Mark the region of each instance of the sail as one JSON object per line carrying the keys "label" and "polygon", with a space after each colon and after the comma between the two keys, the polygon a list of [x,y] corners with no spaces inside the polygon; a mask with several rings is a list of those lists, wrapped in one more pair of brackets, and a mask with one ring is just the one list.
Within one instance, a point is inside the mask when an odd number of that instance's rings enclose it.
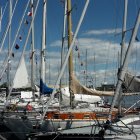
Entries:
{"label": "sail", "polygon": [[30,86],[29,81],[29,79],[26,67],[24,57],[22,57],[22,60],[19,67],[18,68],[15,75],[13,83],[13,88],[22,88],[29,87]]}
{"label": "sail", "polygon": [[[74,94],[82,94],[89,95],[104,96],[114,96],[114,91],[101,91],[89,88],[88,88],[80,83],[75,76],[74,74],[75,73],[71,74],[71,81],[72,85],[71,83],[71,89]],[[139,92],[135,92],[137,91],[133,92],[123,93],[122,95],[128,96],[132,95],[136,95],[140,93]],[[140,83],[140,80],[139,81]]]}
{"label": "sail", "polygon": [[40,79],[40,90],[41,94],[51,94],[53,91],[54,90],[43,83],[42,79]]}
{"label": "sail", "polygon": [[140,79],[137,77],[133,75],[128,72],[125,74],[124,83],[124,85],[128,91],[135,92],[140,92]]}
{"label": "sail", "polygon": [[74,94],[84,94],[89,95],[104,96],[113,96],[114,94],[114,92],[112,91],[101,91],[95,90],[88,88],[85,86],[81,84],[80,83],[75,76],[73,72],[71,75],[71,80],[72,84],[71,85],[71,89]]}

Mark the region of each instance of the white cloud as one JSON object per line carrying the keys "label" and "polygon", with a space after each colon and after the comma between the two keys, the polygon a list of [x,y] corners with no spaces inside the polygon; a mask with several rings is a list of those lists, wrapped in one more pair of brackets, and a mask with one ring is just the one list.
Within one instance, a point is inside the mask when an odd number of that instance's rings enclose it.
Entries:
{"label": "white cloud", "polygon": [[[112,65],[113,63],[117,63],[118,59],[118,53],[120,50],[120,44],[115,42],[111,40],[104,40],[101,38],[99,39],[95,38],[87,37],[87,35],[91,35],[94,34],[99,35],[109,33],[107,34],[112,34],[115,32],[111,29],[109,30],[106,29],[102,30],[96,31],[91,30],[91,31],[85,33],[86,37],[79,38],[75,45],[77,44],[81,56],[81,60],[79,61],[85,61],[86,59],[85,55],[86,53],[86,48],[88,52],[87,62],[88,60],[88,74],[92,76],[94,78],[95,74],[96,76],[96,81],[97,81],[96,85],[100,85],[104,80],[106,75],[106,80],[111,83],[112,81],[113,83],[117,72],[117,69],[116,64]],[[61,57],[60,51],[56,51],[52,49],[51,50],[50,52],[46,51],[46,67],[47,83],[48,81],[49,73],[53,84],[55,83],[58,76],[58,72],[60,71]],[[133,45],[132,50],[132,57],[133,55],[134,57],[137,52],[137,59],[139,59],[140,47],[140,43],[138,42],[137,42]],[[12,73],[14,73],[13,71],[15,70],[19,60],[19,58],[21,54],[20,52],[16,52],[15,54],[15,58],[12,59],[12,61],[11,65],[14,64],[12,67]],[[79,60],[77,60],[76,64],[77,66],[76,71],[77,69],[76,74],[79,79],[82,75],[81,71],[85,70],[85,66],[78,68],[79,66],[78,67]],[[27,63],[27,67],[30,75],[30,61],[29,57],[30,52],[26,51],[25,54],[26,59]],[[50,44],[50,46],[55,47],[59,47],[60,50],[61,48],[61,40],[57,40]],[[40,50],[36,50],[36,51],[38,58],[38,70],[37,68],[38,74],[38,78],[39,76],[40,62]],[[133,59],[130,58],[130,62],[136,63],[136,57],[131,58]],[[74,50],[73,56],[74,54],[74,58],[77,57],[77,53],[74,48],[73,50]],[[94,59],[95,57],[96,73],[95,72],[93,67],[94,65]],[[68,71],[65,77],[65,79],[67,79],[68,73]],[[106,68],[105,66],[107,62],[108,66]],[[118,32],[121,29],[117,29]],[[2,59],[0,63],[2,64]],[[75,62],[75,58],[73,61]],[[65,44],[66,46],[66,41]],[[126,46],[128,45],[127,43]]]}
{"label": "white cloud", "polygon": [[60,47],[62,45],[62,41],[58,40],[55,41],[50,44],[51,47]]}
{"label": "white cloud", "polygon": [[108,29],[94,30],[90,30],[84,33],[84,35],[102,35],[107,34],[105,35],[110,34],[117,34],[121,33],[121,29],[119,28],[117,29]]}

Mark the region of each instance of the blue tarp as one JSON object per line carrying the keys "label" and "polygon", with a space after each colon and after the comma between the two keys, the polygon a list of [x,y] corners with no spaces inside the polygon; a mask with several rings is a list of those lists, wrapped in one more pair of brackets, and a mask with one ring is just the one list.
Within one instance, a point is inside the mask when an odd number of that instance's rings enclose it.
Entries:
{"label": "blue tarp", "polygon": [[53,91],[54,90],[43,83],[42,79],[40,79],[40,90],[41,94],[51,94]]}

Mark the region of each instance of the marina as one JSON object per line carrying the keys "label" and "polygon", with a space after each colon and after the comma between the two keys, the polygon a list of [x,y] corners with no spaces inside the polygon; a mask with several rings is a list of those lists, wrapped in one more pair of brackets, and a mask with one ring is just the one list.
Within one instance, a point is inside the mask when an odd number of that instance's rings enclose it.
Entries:
{"label": "marina", "polygon": [[[0,65],[1,69],[0,72],[0,139],[5,140],[40,140],[44,139],[53,140],[69,139],[76,140],[82,139],[87,140],[140,140],[140,103],[139,46],[139,36],[140,14],[139,8],[140,4],[138,0],[134,2],[127,0],[114,0],[114,6],[111,0],[107,3],[103,2],[88,0],[62,0],[58,1],[44,0],[28,0],[24,1],[18,0],[9,0],[5,1],[0,1]],[[101,7],[104,12],[98,11]],[[110,12],[113,6],[114,13]],[[119,13],[123,17],[119,18]],[[131,28],[126,25],[131,25]],[[95,15],[93,14],[95,9]]]}

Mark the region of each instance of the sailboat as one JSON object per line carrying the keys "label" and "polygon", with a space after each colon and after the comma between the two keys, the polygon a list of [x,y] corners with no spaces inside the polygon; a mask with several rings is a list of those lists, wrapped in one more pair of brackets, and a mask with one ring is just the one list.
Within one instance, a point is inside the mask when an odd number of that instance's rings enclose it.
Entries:
{"label": "sailboat", "polygon": [[[1,118],[4,118],[5,121],[2,121],[2,125],[6,126],[7,127],[13,132],[14,132],[17,137],[20,138],[24,139],[27,133],[28,135],[32,130],[32,132],[41,131],[54,131],[53,127],[54,127],[56,131],[60,127],[65,128],[66,123],[68,123],[70,119],[74,120],[73,114],[68,114],[68,112],[62,112],[62,116],[65,121],[61,123],[62,125],[63,126],[58,127],[58,122],[59,116],[58,118],[56,112],[58,111],[53,109],[49,109],[49,112],[45,113],[45,118],[46,118],[43,123],[42,123],[40,129],[35,129],[35,131],[33,126],[35,126],[40,125],[41,120],[42,121],[42,117],[40,113],[38,112],[32,112],[24,110],[21,112],[18,111],[20,110],[16,110],[13,112],[8,112],[8,114],[9,115],[5,115],[7,112],[3,112],[1,115]],[[96,114],[92,112],[89,108],[88,110],[93,114],[87,114],[87,107],[86,109],[83,114],[83,112],[80,113],[78,109],[77,112],[78,110],[76,118],[78,117],[80,119],[84,117],[86,119],[88,119],[88,125],[89,124],[94,123],[94,121],[96,118]],[[35,9],[32,21],[30,26],[28,36],[27,34],[27,39],[23,48],[24,48],[23,51],[20,61],[19,66],[21,65],[21,62],[24,62],[24,53],[28,38],[31,31],[33,22],[34,22],[34,18],[36,10],[37,9]],[[80,120],[76,120],[76,122],[73,122],[73,126],[71,124],[72,128],[74,125],[78,126],[80,124],[78,121]],[[57,119],[55,124],[53,126],[52,123],[52,119],[56,119],[55,118]],[[87,124],[87,120],[83,120],[83,125]],[[16,127],[18,126],[16,125],[20,125],[20,129],[17,131]],[[44,79],[42,77],[41,79],[42,81],[40,82],[44,83]],[[75,115],[76,113],[76,112],[72,110],[70,111],[69,109],[69,111],[74,113]],[[44,1],[44,8],[46,5],[46,1]],[[44,68],[42,68],[43,71],[41,72],[44,72]],[[102,120],[102,117],[99,118],[97,118]],[[92,119],[92,121],[91,123],[89,120]],[[79,116],[79,112],[81,115],[82,116]],[[38,0],[37,4],[37,6],[39,2]],[[28,127],[28,129],[24,129],[27,127]],[[8,99],[10,96],[9,94]],[[46,24],[44,23],[43,23],[44,25]],[[45,42],[45,41],[46,40],[42,41]],[[28,79],[24,80],[26,81]],[[22,132],[22,133],[19,132],[23,131]],[[45,106],[44,108],[46,109]],[[85,109],[80,109],[83,110]],[[42,45],[44,45],[43,43]],[[27,77],[23,77],[25,78]],[[98,101],[97,99],[96,101]],[[49,117],[50,115],[50,119]],[[78,122],[78,124],[76,123]],[[45,15],[44,16],[45,18]],[[43,40],[43,37],[42,38]],[[14,84],[13,85],[14,87]],[[61,112],[60,113],[61,115]]]}
{"label": "sailboat", "polygon": [[[5,116],[6,112],[1,113],[1,121],[3,125],[7,127],[21,139],[25,139],[26,135],[35,134],[38,132],[56,132],[63,133],[74,134],[75,132],[79,134],[81,133],[86,134],[84,133],[91,134],[93,131],[93,129],[100,128],[102,128],[102,122],[107,122],[105,121],[109,118],[108,117],[109,108],[101,108],[97,102],[102,101],[100,97],[98,96],[110,95],[114,95],[113,92],[104,92],[91,89],[89,89],[78,82],[71,67],[70,75],[70,79],[71,83],[69,87],[63,88],[60,89],[62,93],[63,94],[68,96],[69,98],[69,94],[71,100],[75,99],[79,101],[78,97],[80,97],[82,93],[88,94],[90,99],[91,95],[96,98],[91,104],[82,108],[75,103],[75,101],[70,101],[70,107],[65,106],[64,108],[62,107],[60,111],[57,107],[57,109],[50,109],[51,103],[54,99],[54,95],[58,94],[56,90],[57,85],[60,81],[63,70],[66,64],[73,45],[73,43],[76,37],[88,5],[89,1],[90,0],[87,0],[81,17],[75,33],[73,38],[69,39],[69,49],[68,54],[65,61],[64,62],[62,67],[62,71],[61,71],[52,94],[51,95],[50,99],[47,103],[46,102],[47,106],[43,108],[43,113],[41,112],[31,112],[29,111],[17,112],[11,115],[11,114],[6,115]],[[114,119],[118,110],[113,107],[112,108],[110,115],[111,113],[111,119]],[[71,13],[70,0],[68,0],[68,15],[69,13],[68,22],[71,18]],[[34,15],[33,17],[29,31],[30,33],[32,25],[34,21]],[[44,9],[46,6],[46,0],[44,0],[43,3]],[[44,79],[42,77],[40,83],[45,83]],[[87,102],[88,99],[84,100],[80,100],[80,102]],[[71,35],[71,30],[69,30],[69,38]],[[20,129],[17,130],[17,126],[20,126]],[[96,132],[97,132],[101,129],[97,129]],[[71,26],[71,24],[69,21],[69,26]],[[82,95],[84,99],[86,97]],[[42,72],[46,71],[44,70],[44,68]],[[69,64],[72,65],[72,63]],[[26,47],[26,42],[25,45]]]}
{"label": "sailboat", "polygon": [[[95,90],[88,89],[87,87],[83,86],[79,83],[75,77],[73,70],[72,60],[71,59],[72,55],[71,54],[72,46],[75,38],[77,34],[77,29],[73,39],[73,40],[70,38],[68,42],[69,42],[69,49],[68,54],[63,64],[62,71],[61,71],[57,81],[56,84],[56,88],[58,84],[63,72],[64,72],[64,68],[68,59],[68,57],[69,59],[69,63],[71,71],[69,71],[70,77],[69,82],[70,80],[70,86],[64,89],[62,87],[62,92],[65,96],[65,93],[69,93],[70,91],[70,97],[72,101],[70,103],[71,109],[67,108],[66,110],[64,109],[61,111],[53,111],[45,110],[43,118],[44,116],[46,120],[54,121],[52,125],[57,132],[58,129],[59,133],[63,133],[74,134],[75,132],[79,134],[82,133],[91,133],[92,128],[95,128],[94,132],[96,131],[96,124],[100,123],[99,124],[97,127],[100,127],[100,129],[98,129],[99,134],[104,133],[103,128],[104,130],[104,126],[102,124],[101,126],[99,125],[103,123],[99,121],[104,121],[107,123],[103,124],[108,127],[108,123],[111,122],[105,116],[107,115],[108,117],[108,113],[110,109],[105,111],[105,114],[98,110],[97,112],[93,110],[88,110],[89,108],[80,109],[74,108],[74,95],[75,97],[78,93],[80,94],[82,93],[90,95],[97,95],[109,96],[114,95],[113,93],[109,92],[103,92]],[[112,107],[111,105],[111,111],[110,113],[111,117],[111,121],[115,119],[116,117],[117,110],[113,112],[114,108],[114,104]],[[113,139],[116,136],[106,136],[106,139],[109,138]],[[54,87],[54,93],[53,91],[52,96],[51,100],[53,98],[55,90],[55,88]],[[111,135],[116,135],[116,133],[108,133]],[[68,5],[68,7],[67,11],[68,11],[70,10]],[[71,20],[71,16],[67,19]],[[69,37],[70,35],[70,30],[68,35]],[[70,24],[67,26],[71,26],[71,22]],[[98,117],[99,114],[102,117]],[[68,16],[69,15],[71,14],[68,12]],[[89,2],[89,1],[88,0],[86,4],[85,5]],[[67,2],[70,4],[70,1]],[[71,56],[70,59],[69,56],[69,55]],[[101,107],[98,109],[102,109]],[[56,137],[58,136],[56,133]],[[133,119],[136,120],[137,122],[137,119]],[[72,44],[71,41],[71,39],[72,40]],[[46,104],[49,105],[49,104],[50,103]],[[104,112],[103,109],[102,112]],[[91,123],[91,125],[88,124]],[[110,128],[109,131],[111,130]]]}
{"label": "sailboat", "polygon": [[[50,130],[53,131],[53,129],[57,130],[61,129],[62,130],[69,129],[65,131],[67,132],[65,133],[73,133],[73,130],[78,132],[76,133],[83,133],[83,131],[87,132],[86,129],[89,130],[92,126],[92,124],[96,124],[99,121],[106,121],[107,117],[106,118],[106,114],[109,110],[109,108],[106,108],[99,106],[102,105],[102,101],[100,96],[106,95],[107,96],[113,95],[113,92],[105,92],[93,90],[81,85],[74,75],[72,57],[72,53],[70,49],[74,41],[77,34],[77,32],[83,18],[89,2],[88,0],[86,2],[78,27],[74,36],[72,40],[71,24],[72,26],[71,19],[71,0],[67,0],[65,4],[66,4],[65,7],[67,7],[66,11],[67,11],[68,31],[68,44],[69,52],[70,56],[67,55],[67,60],[69,57],[69,80],[70,82],[69,87],[65,87],[60,89],[61,92],[58,94],[62,94],[62,102],[59,104],[63,103],[63,97],[66,96],[70,98],[68,102],[64,97],[65,104],[66,102],[71,105],[67,106],[62,105],[60,110],[47,110],[47,107],[52,100],[55,93],[55,87],[51,97],[46,106],[46,111],[44,111],[43,118],[46,118],[45,119],[45,121],[53,121],[52,126],[49,128],[53,128]],[[88,105],[82,106],[81,107],[81,103],[77,104],[75,100],[79,100],[80,97],[83,97],[83,101],[82,99],[81,101],[89,103]],[[115,118],[115,113],[116,115],[118,109],[114,108],[112,114]],[[66,59],[64,63],[63,61],[62,71],[63,69],[64,64],[65,66]],[[60,71],[60,75],[62,76],[62,73]],[[60,78],[62,77],[58,77],[58,79]],[[91,98],[91,100],[88,99]],[[44,123],[44,119],[43,119],[43,120]]]}

